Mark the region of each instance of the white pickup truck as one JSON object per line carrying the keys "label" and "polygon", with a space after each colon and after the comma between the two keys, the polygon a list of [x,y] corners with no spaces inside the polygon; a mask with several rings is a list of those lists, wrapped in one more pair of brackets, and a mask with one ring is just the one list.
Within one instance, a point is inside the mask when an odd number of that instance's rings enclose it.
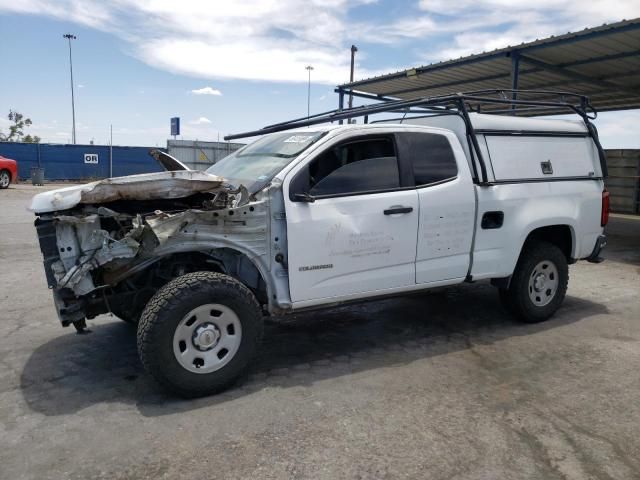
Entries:
{"label": "white pickup truck", "polygon": [[380,106],[363,107],[265,128],[267,134],[215,164],[206,172],[186,170],[164,153],[153,153],[174,171],[117,178],[41,193],[32,202],[48,282],[61,323],[84,330],[86,319],[108,312],[138,325],[138,349],[143,365],[162,385],[183,396],[205,395],[226,388],[247,370],[262,338],[264,314],[278,315],[392,295],[408,294],[464,282],[492,281],[507,309],[524,322],[539,322],[552,316],[566,296],[569,264],[584,258],[597,263],[605,240],[603,230],[608,218],[608,195],[602,182],[607,169],[595,129],[585,113],[582,120],[549,120],[471,113],[454,97],[456,107],[441,111],[431,104],[410,105],[410,114],[378,123],[314,126],[318,123],[378,113]]}

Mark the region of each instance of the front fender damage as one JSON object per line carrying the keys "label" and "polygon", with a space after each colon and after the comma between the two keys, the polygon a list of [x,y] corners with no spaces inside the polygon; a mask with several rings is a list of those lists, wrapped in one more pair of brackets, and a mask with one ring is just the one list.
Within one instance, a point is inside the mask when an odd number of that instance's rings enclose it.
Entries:
{"label": "front fender damage", "polygon": [[[201,252],[209,256],[219,248],[221,258],[233,251],[242,253],[260,274],[265,275],[268,268],[269,196],[263,192],[250,196],[244,187],[220,189],[191,202],[191,208],[184,208],[184,198],[172,205],[164,198],[163,209],[150,209],[150,202],[122,201],[108,206],[85,205],[61,214],[41,215],[40,220],[50,221],[54,225],[57,259],[49,263],[53,281],[49,280],[63,325],[109,311],[109,296],[118,290],[119,284],[170,255],[186,252]],[[45,251],[41,237],[41,248]]]}
{"label": "front fender damage", "polygon": [[67,216],[55,216],[57,245],[60,250],[60,261],[52,264],[53,273],[59,288],[71,288],[77,296],[85,295],[97,288],[90,275],[91,271],[114,260],[135,257],[140,250],[141,245],[140,240],[146,228],[140,215],[132,219],[132,229],[120,240],[113,239],[108,232],[100,228],[100,216],[96,214],[91,214],[83,217]]}

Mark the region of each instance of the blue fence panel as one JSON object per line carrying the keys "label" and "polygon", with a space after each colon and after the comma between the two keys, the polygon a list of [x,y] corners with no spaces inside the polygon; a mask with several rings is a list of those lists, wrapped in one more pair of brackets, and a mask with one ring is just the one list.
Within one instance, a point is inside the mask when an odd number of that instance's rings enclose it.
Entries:
{"label": "blue fence panel", "polygon": [[17,161],[18,167],[18,178],[25,178],[25,172],[29,172],[26,176],[30,176],[30,169],[33,163],[37,167],[38,152],[36,144],[25,144],[10,142],[0,142],[0,155]]}
{"label": "blue fence panel", "polygon": [[[156,172],[164,170],[153,157],[149,156],[150,147],[132,147],[120,146],[118,147],[113,147],[113,176],[122,176],[135,174]],[[160,149],[158,150],[166,151],[166,149]]]}
{"label": "blue fence panel", "polygon": [[[105,178],[109,177],[109,146],[99,145],[89,145],[35,144],[8,142],[0,142],[0,155],[18,161],[18,177],[23,180],[31,177],[31,167],[43,167],[46,180],[85,180]],[[113,146],[113,176],[121,176],[162,171],[162,167],[148,153],[151,148],[142,147]],[[87,159],[96,163],[87,163],[84,155],[92,155]]]}

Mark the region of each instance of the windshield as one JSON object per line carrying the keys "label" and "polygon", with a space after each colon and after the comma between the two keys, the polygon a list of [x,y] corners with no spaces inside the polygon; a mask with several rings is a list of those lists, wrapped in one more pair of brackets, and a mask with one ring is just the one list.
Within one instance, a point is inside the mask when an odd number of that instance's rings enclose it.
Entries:
{"label": "windshield", "polygon": [[242,184],[253,194],[268,184],[276,174],[298,155],[320,138],[326,132],[289,132],[265,136],[226,157],[207,169],[207,173],[209,173],[223,177],[230,183],[236,187]]}

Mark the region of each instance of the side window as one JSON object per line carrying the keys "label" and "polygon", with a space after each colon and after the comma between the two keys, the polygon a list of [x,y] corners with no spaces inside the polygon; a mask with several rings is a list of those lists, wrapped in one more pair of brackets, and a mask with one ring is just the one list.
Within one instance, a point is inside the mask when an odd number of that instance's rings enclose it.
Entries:
{"label": "side window", "polygon": [[400,179],[396,154],[393,139],[389,137],[372,137],[359,139],[335,146],[326,151],[310,163],[307,168],[308,187],[305,191],[314,196],[349,194],[396,188],[400,186]]}
{"label": "side window", "polygon": [[413,169],[416,186],[425,185],[456,177],[458,172],[454,154],[448,139],[443,135],[427,133],[408,132],[399,134],[402,138],[402,142]]}

